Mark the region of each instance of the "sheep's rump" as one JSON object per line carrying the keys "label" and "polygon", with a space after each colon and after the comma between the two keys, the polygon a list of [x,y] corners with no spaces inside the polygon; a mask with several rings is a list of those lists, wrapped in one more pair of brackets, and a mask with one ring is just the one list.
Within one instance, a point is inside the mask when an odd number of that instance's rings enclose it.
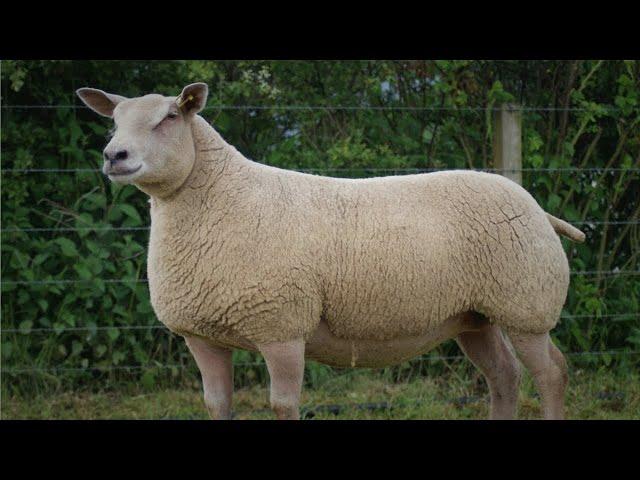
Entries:
{"label": "sheep's rump", "polygon": [[[305,226],[307,233],[314,228],[327,242],[321,273],[322,317],[333,334],[345,338],[385,339],[416,335],[435,329],[453,315],[468,311],[477,311],[499,325],[522,331],[537,332],[547,331],[556,324],[565,299],[569,280],[568,264],[562,246],[545,213],[526,190],[501,176],[470,171],[452,171],[440,173],[350,181],[330,179],[310,182],[309,189],[316,198],[327,199],[319,210],[331,213],[326,221],[316,221]],[[319,230],[331,230],[328,236]]]}

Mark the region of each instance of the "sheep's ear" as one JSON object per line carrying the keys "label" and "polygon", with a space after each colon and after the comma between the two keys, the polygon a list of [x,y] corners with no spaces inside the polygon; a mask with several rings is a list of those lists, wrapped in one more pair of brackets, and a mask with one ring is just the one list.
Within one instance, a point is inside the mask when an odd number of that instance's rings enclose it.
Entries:
{"label": "sheep's ear", "polygon": [[198,113],[206,106],[206,104],[208,93],[208,86],[204,83],[193,83],[183,88],[181,95],[177,97],[176,102],[183,112],[190,115]]}
{"label": "sheep's ear", "polygon": [[82,101],[90,108],[99,114],[108,117],[112,117],[115,106],[119,103],[127,99],[126,97],[107,93],[101,90],[90,88],[79,88],[76,92]]}

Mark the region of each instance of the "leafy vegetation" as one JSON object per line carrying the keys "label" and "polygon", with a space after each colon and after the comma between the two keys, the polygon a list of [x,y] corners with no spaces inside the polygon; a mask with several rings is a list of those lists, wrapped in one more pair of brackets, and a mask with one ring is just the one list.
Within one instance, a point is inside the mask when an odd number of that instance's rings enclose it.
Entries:
{"label": "leafy vegetation", "polygon": [[[640,350],[638,257],[639,249],[640,89],[640,61],[437,61],[144,61],[2,61],[2,69],[2,329],[2,390],[27,393],[89,385],[114,385],[123,375],[112,367],[177,365],[176,369],[125,369],[127,379],[152,385],[192,363],[182,341],[156,326],[145,283],[148,205],[146,196],[133,187],[115,187],[98,171],[110,122],[81,107],[74,91],[87,85],[131,97],[153,92],[176,96],[185,84],[202,80],[210,85],[209,108],[202,113],[225,138],[249,158],[279,167],[305,169],[336,176],[361,177],[429,168],[492,168],[492,109],[504,101],[534,107],[523,111],[523,164],[525,169],[522,182],[546,211],[573,222],[596,221],[582,226],[588,241],[581,245],[565,243],[573,271],[626,273],[574,275],[565,309],[566,316],[553,334],[564,351]],[[614,366],[625,369],[637,367],[639,355],[600,355],[575,358],[582,367]],[[257,367],[237,371],[240,386],[264,380],[264,369]],[[330,374],[326,368],[316,364],[309,368],[310,381]],[[453,341],[439,347],[438,354],[459,354]],[[426,362],[420,372],[443,371],[447,366]],[[26,169],[78,169],[74,172],[22,172]],[[236,352],[238,362],[255,362],[252,354]],[[397,376],[416,367],[404,365],[393,370]],[[70,280],[74,283],[14,283]],[[24,108],[19,105],[46,105],[54,108]],[[45,228],[59,231],[13,231]],[[257,108],[216,108],[249,105]],[[36,368],[38,372],[11,371]]]}

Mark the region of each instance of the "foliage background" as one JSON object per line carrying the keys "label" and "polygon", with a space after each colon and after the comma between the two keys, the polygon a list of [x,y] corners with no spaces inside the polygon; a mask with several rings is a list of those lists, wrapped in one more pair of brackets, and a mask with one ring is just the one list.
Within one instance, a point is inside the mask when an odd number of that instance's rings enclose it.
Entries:
{"label": "foliage background", "polygon": [[[630,353],[640,349],[638,258],[639,252],[640,62],[634,61],[436,61],[2,61],[2,122],[2,390],[25,393],[55,388],[102,387],[132,380],[151,386],[162,380],[184,379],[185,369],[193,373],[193,364],[180,339],[157,327],[144,282],[110,283],[104,279],[145,279],[146,229],[128,231],[90,230],[95,227],[146,227],[149,222],[146,196],[132,187],[115,187],[98,170],[110,122],[81,107],[74,91],[87,85],[130,97],[153,92],[176,96],[185,84],[203,80],[210,85],[209,108],[202,114],[231,143],[250,159],[285,168],[312,169],[324,174],[355,177],[399,173],[408,168],[492,168],[492,108],[507,100],[531,107],[523,112],[523,168],[608,167],[616,170],[570,172],[549,170],[523,172],[523,184],[547,211],[570,221],[631,222],[580,226],[588,234],[585,245],[565,244],[573,271],[623,271],[631,274],[574,276],[564,312],[581,317],[564,319],[553,333],[562,350],[574,352],[621,350]],[[574,360],[593,368],[637,368],[638,355],[606,355],[578,357]],[[417,367],[405,365],[384,371],[394,379],[443,367],[427,361]],[[250,365],[236,371],[236,382],[243,384],[265,379],[263,367]],[[84,284],[15,284],[11,281],[90,279]],[[332,373],[329,368],[313,364],[307,369],[309,383]],[[11,169],[86,169],[75,173],[19,173]],[[85,228],[78,231],[40,232],[4,231],[17,228]],[[455,342],[446,342],[437,351],[445,356],[459,353]],[[256,360],[250,353],[236,352],[236,360],[242,363]],[[323,105],[327,109],[281,108],[277,107]],[[262,107],[219,110],[215,105]],[[377,107],[372,109],[340,109],[335,106]],[[19,105],[48,105],[56,108],[24,108]],[[153,327],[141,329],[121,328],[141,325]]]}

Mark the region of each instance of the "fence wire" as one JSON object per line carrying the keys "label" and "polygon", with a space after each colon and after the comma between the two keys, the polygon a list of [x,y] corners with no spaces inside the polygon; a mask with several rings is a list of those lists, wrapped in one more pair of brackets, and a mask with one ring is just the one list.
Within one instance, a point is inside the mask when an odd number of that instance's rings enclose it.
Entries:
{"label": "fence wire", "polygon": [[[534,167],[512,168],[471,168],[441,167],[419,168],[371,168],[361,167],[359,168],[307,168],[287,169],[303,173],[323,173],[327,172],[348,173],[377,173],[406,174],[433,173],[441,171],[463,170],[490,173],[514,173],[521,172],[530,173],[534,172],[551,173],[603,172],[617,172],[640,173],[640,168],[632,167],[546,167],[538,168]],[[100,173],[103,171],[98,168],[26,168],[22,169],[18,168],[8,168],[0,170],[3,173]]]}
{"label": "fence wire", "polygon": [[[162,370],[196,370],[195,365],[174,364],[172,365],[118,365],[83,367],[11,368],[0,368],[1,373],[21,374],[36,373],[49,373],[62,372],[66,373],[96,371],[100,372],[119,371]],[[630,350],[626,351],[616,350],[605,350],[603,351],[571,352],[564,352],[563,355],[569,357],[631,356],[640,354],[640,350]],[[417,363],[421,365],[427,362],[433,362],[453,360],[464,360],[468,358],[463,355],[433,355],[411,360],[405,363],[412,364]],[[266,367],[266,363],[258,361],[259,362],[240,362],[232,364],[234,368],[262,367]],[[367,370],[382,370],[386,367],[378,368],[371,368],[363,367]]]}
{"label": "fence wire", "polygon": [[[502,107],[476,106],[463,106],[459,107],[441,106],[382,105],[274,105],[245,105],[215,104],[204,107],[204,111],[216,110],[247,111],[279,110],[286,111],[440,111],[463,112],[484,112],[491,111],[495,112],[502,111]],[[574,107],[534,106],[519,105],[504,108],[508,111],[539,112],[618,112],[622,110],[618,107],[610,106],[598,106],[594,108]],[[45,110],[58,109],[91,110],[84,104],[34,105],[2,105],[1,109],[10,110]]]}
{"label": "fence wire", "polygon": [[[148,283],[148,279],[139,278],[135,279],[109,279],[93,278],[91,279],[60,279],[38,280],[2,280],[0,283],[3,285],[54,285],[77,284],[97,283],[101,282],[109,284],[123,284]],[[583,276],[624,276],[629,275],[631,276],[640,275],[640,270],[617,270],[612,270],[575,271],[570,271],[570,275]]]}
{"label": "fence wire", "polygon": [[[75,232],[96,232],[115,231],[119,232],[124,231],[151,231],[149,226],[144,227],[108,226],[100,226],[98,227],[66,227],[44,228],[24,228],[12,227],[0,229],[0,233],[40,233]],[[567,223],[578,226],[585,225],[591,227],[613,225],[617,226],[622,225],[640,225],[640,221],[636,220],[610,221],[583,220],[581,221],[568,221]]]}
{"label": "fence wire", "polygon": [[[77,332],[86,331],[91,333],[95,332],[121,330],[140,330],[144,331],[153,330],[158,330],[166,334],[176,335],[165,326],[161,324],[156,324],[152,325],[126,325],[104,326],[63,327],[47,327],[25,328],[16,328],[0,329],[0,334],[13,333],[29,334],[36,333],[54,332],[58,334],[66,332]],[[640,312],[634,313],[594,314],[565,315],[561,315],[560,318],[566,320],[589,319],[593,320],[610,319],[613,321],[621,321],[636,318],[640,318]]]}

